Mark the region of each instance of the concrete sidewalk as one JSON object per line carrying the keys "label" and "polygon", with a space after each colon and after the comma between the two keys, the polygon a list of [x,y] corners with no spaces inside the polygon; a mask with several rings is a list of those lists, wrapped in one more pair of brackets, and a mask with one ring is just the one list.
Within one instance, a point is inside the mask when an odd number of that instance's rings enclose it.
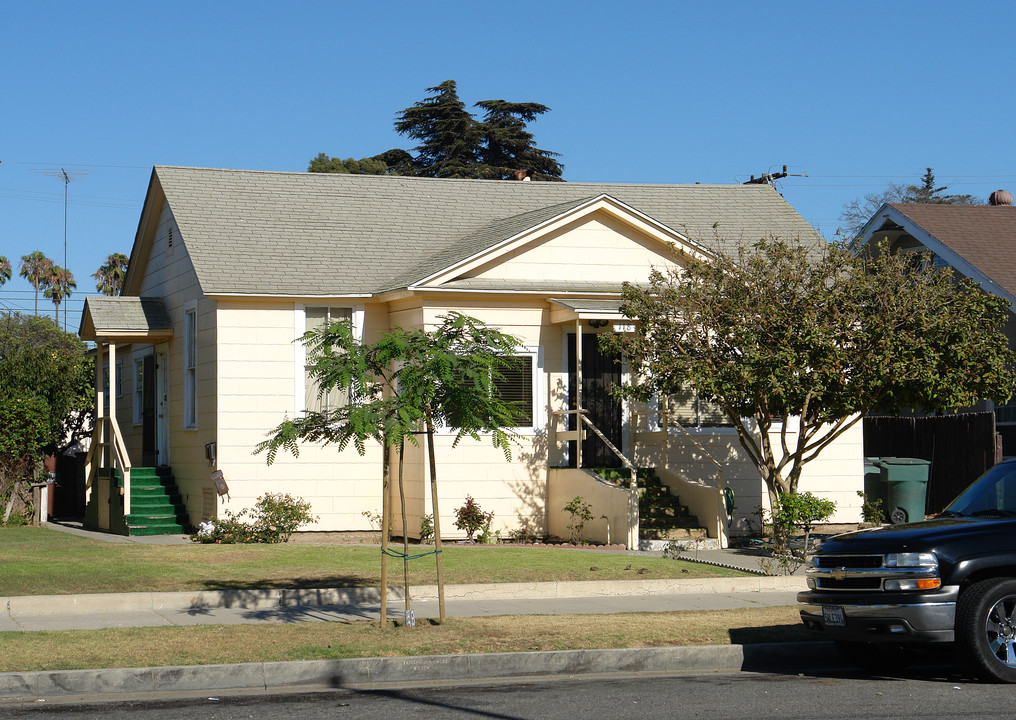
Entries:
{"label": "concrete sidewalk", "polygon": [[[764,672],[798,671],[843,667],[828,642],[736,646],[676,647],[259,663],[201,666],[0,673],[0,704],[52,700],[107,700],[128,695],[263,692],[463,682],[489,682],[533,680],[562,676],[643,673],[667,674],[748,670]],[[376,619],[380,612],[380,590],[354,587],[292,590],[249,590],[0,597],[0,631],[24,631],[182,625],[317,622]],[[646,613],[707,609],[726,609],[793,605],[805,582],[802,576],[757,576],[728,578],[453,585],[445,588],[447,614],[452,617],[497,615]],[[683,558],[758,572],[758,555],[749,550],[689,550]],[[438,617],[436,586],[411,587],[411,606],[418,619]],[[405,605],[402,586],[389,589],[388,616],[402,619]],[[128,538],[107,535],[99,539],[114,542],[189,543],[188,537]],[[52,529],[95,537],[95,533],[61,524]],[[636,555],[659,555],[629,551],[601,550]]]}
{"label": "concrete sidewalk", "polygon": [[[361,620],[378,618],[380,607],[380,589],[351,587],[295,590],[248,590],[32,596],[0,598],[0,631],[25,631],[185,625]],[[794,605],[797,592],[804,589],[802,578],[768,576],[677,580],[599,581],[454,585],[445,587],[446,611],[450,617],[547,614],[603,614]],[[420,619],[438,616],[437,587],[432,585],[411,587],[411,608]],[[388,611],[392,618],[403,618],[405,606],[403,587],[390,587]]]}
{"label": "concrete sidewalk", "polygon": [[[546,679],[555,676],[643,673],[665,674],[749,670],[766,672],[789,671],[841,666],[829,643],[789,643],[745,646],[676,647],[385,658],[197,666],[0,673],[0,704],[33,702],[41,699],[69,701],[108,700],[126,696],[210,693],[273,692],[441,683]],[[19,631],[177,625],[336,621],[377,618],[380,606],[378,588],[335,588],[311,590],[270,590],[17,597],[0,598],[0,630]],[[797,577],[744,577],[689,580],[600,581],[447,586],[446,605],[449,616],[643,612],[792,605],[804,582]],[[436,586],[411,587],[413,610],[418,618],[438,616]],[[401,619],[404,605],[401,587],[391,588],[390,616]]]}

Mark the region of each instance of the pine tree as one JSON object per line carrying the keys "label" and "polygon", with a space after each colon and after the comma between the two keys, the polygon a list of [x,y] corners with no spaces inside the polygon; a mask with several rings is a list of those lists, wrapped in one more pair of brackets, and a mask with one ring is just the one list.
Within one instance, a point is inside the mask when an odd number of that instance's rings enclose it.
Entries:
{"label": "pine tree", "polygon": [[446,178],[474,178],[479,176],[477,170],[481,129],[458,96],[455,81],[449,80],[426,90],[434,96],[420,101],[398,113],[395,125],[396,131],[421,142],[414,150],[417,154],[414,160],[415,174],[420,176]]}
{"label": "pine tree", "polygon": [[487,112],[481,123],[481,147],[478,153],[483,176],[495,179],[511,179],[517,170],[532,170],[538,180],[560,180],[564,167],[554,159],[560,154],[535,148],[533,135],[526,130],[526,124],[535,120],[538,116],[548,112],[550,108],[539,103],[515,103],[502,100],[485,100],[475,104]]}
{"label": "pine tree", "polygon": [[928,167],[922,179],[921,184],[907,186],[906,193],[902,201],[906,203],[937,204],[962,204],[966,205],[981,204],[973,195],[947,195],[941,194],[948,189],[946,185],[935,187],[936,179],[932,168]]}
{"label": "pine tree", "polygon": [[550,110],[547,106],[533,102],[511,102],[503,100],[485,100],[475,104],[486,112],[483,121],[478,121],[459,98],[455,81],[449,80],[426,90],[432,95],[397,113],[394,126],[397,132],[420,142],[414,149],[416,156],[398,147],[363,159],[331,157],[321,152],[309,162],[308,172],[402,175],[447,178],[511,179],[519,170],[530,171],[533,178],[541,180],[561,180],[564,166],[555,159],[560,154],[535,147],[533,136],[525,126]]}

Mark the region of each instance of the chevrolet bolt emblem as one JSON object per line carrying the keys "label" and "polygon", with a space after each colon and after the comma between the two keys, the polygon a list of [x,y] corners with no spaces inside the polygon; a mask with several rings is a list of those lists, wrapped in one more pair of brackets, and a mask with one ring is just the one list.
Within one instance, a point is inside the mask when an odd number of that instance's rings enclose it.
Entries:
{"label": "chevrolet bolt emblem", "polygon": [[847,571],[845,567],[839,567],[834,569],[831,574],[834,579],[839,580],[844,580],[847,576]]}

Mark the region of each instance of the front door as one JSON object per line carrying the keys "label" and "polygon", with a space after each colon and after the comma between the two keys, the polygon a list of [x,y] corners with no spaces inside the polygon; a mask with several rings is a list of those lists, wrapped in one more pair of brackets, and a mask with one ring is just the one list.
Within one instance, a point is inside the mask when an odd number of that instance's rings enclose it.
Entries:
{"label": "front door", "polygon": [[157,465],[158,460],[157,455],[156,387],[156,358],[154,354],[148,354],[142,360],[142,466],[151,467]]}
{"label": "front door", "polygon": [[[583,333],[582,338],[582,406],[587,412],[587,416],[614,446],[622,450],[622,418],[621,403],[613,396],[613,389],[621,384],[621,363],[617,354],[603,352],[600,348],[598,335]],[[587,426],[582,448],[582,466],[587,467],[622,467],[621,459],[595,434]],[[575,334],[569,334],[568,351],[569,391],[569,409],[576,409],[576,371]],[[572,467],[576,466],[576,444],[573,440],[569,445],[569,462]],[[569,420],[569,429],[574,430],[576,417],[572,415]]]}
{"label": "front door", "polygon": [[169,453],[168,420],[168,345],[164,344],[156,348],[156,445],[157,465],[165,466],[170,464]]}

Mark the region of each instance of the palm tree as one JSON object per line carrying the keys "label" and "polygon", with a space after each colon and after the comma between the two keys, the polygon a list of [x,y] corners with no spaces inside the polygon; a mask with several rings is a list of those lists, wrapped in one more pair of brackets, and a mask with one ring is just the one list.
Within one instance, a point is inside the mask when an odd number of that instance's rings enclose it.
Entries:
{"label": "palm tree", "polygon": [[100,292],[108,296],[115,296],[121,293],[122,288],[128,266],[129,258],[121,253],[114,253],[107,256],[106,260],[92,277],[97,280],[96,287]]}
{"label": "palm tree", "polygon": [[[59,266],[52,266],[47,282],[47,288],[44,293],[45,297],[50,298],[55,307],[56,322],[59,327],[59,308],[62,301],[70,296],[73,289],[76,289],[76,284],[71,272]],[[66,325],[66,305],[65,307],[65,327]]]}
{"label": "palm tree", "polygon": [[35,290],[35,315],[38,315],[38,296],[40,288],[48,288],[50,275],[53,265],[53,261],[45,256],[42,252],[37,250],[28,255],[22,256],[20,267],[20,277],[24,278],[30,282]]}
{"label": "palm tree", "polygon": [[4,256],[0,255],[0,286],[3,286],[11,277],[11,273],[12,269],[9,260]]}

